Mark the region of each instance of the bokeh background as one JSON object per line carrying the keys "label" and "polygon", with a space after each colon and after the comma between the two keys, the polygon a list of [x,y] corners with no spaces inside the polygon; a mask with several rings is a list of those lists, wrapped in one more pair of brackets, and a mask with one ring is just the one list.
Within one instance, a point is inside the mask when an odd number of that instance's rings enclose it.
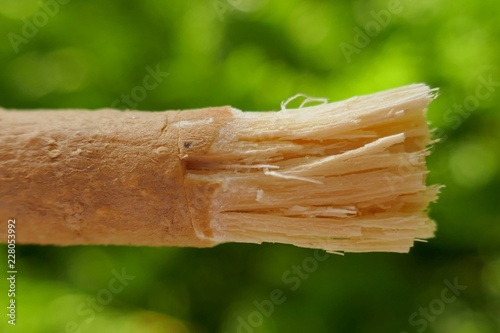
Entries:
{"label": "bokeh background", "polygon": [[[253,245],[227,244],[210,249],[89,246],[85,247],[17,246],[17,326],[6,325],[7,283],[3,277],[0,283],[0,332],[33,332],[48,333],[77,332],[197,332],[313,332],[317,333],[348,332],[424,332],[489,333],[500,332],[500,83],[500,5],[499,1],[389,0],[322,1],[218,0],[167,1],[35,0],[0,0],[0,105],[7,108],[98,108],[110,107],[158,110],[230,105],[245,110],[274,110],[290,96],[300,93],[337,100],[420,81],[441,89],[439,98],[431,104],[428,118],[440,139],[429,158],[429,182],[447,185],[430,213],[438,223],[437,237],[426,243],[417,243],[408,255],[386,253],[331,255],[305,276],[294,272],[292,268],[314,258],[315,251],[276,244]],[[120,291],[111,295],[106,290],[115,273],[124,271],[132,277]],[[155,89],[140,90],[144,78],[151,71],[161,72]],[[282,291],[285,300],[271,309],[266,301],[274,290]],[[454,295],[449,292],[441,293],[452,284],[461,285]],[[1,245],[2,265],[6,270],[6,245]],[[130,101],[123,96],[135,92]]]}

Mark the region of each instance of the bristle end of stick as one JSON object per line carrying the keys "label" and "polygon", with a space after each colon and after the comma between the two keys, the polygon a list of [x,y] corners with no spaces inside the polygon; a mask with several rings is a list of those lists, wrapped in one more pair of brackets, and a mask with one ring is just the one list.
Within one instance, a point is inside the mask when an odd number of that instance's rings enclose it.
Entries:
{"label": "bristle end of stick", "polygon": [[205,155],[187,159],[187,177],[194,181],[220,184],[214,195],[210,213],[212,234],[206,236],[217,242],[244,242],[251,243],[274,242],[293,244],[297,246],[322,249],[331,253],[383,251],[407,253],[415,241],[424,241],[434,235],[435,223],[426,216],[427,206],[438,197],[439,186],[426,186],[427,169],[425,162],[431,140],[425,116],[426,107],[439,93],[421,83],[370,95],[352,98],[344,101],[289,110],[283,104],[280,112],[258,113],[238,113],[221,132],[220,138]]}

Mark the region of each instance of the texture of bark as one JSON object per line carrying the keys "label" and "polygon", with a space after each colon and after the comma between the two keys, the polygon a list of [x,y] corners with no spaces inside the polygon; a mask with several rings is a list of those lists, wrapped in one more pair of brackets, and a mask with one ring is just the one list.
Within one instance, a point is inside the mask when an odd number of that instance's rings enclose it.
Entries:
{"label": "texture of bark", "polygon": [[[9,218],[16,218],[16,234],[18,243],[69,245],[74,244],[125,244],[138,245],[209,246],[214,244],[210,240],[197,238],[192,222],[195,218],[199,226],[209,225],[207,213],[210,200],[198,201],[196,209],[191,209],[188,194],[191,190],[184,185],[184,164],[179,156],[187,151],[197,154],[203,154],[217,137],[219,128],[227,117],[233,117],[230,108],[223,107],[181,112],[124,112],[113,110],[85,111],[77,110],[43,111],[10,111],[0,110],[0,219],[5,222]],[[195,124],[204,119],[213,119],[209,126]],[[181,131],[179,125],[189,121],[191,126]],[[5,240],[7,228],[0,230],[0,237]]]}

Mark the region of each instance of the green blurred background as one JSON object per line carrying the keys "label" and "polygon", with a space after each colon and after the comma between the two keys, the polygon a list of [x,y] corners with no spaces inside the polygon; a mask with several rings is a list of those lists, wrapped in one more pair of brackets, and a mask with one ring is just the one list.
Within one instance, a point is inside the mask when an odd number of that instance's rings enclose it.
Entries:
{"label": "green blurred background", "polygon": [[[194,0],[190,1],[0,0],[0,105],[6,108],[77,108],[130,107],[142,110],[183,109],[227,104],[245,110],[279,110],[279,103],[298,92],[336,100],[416,82],[440,88],[440,97],[430,105],[429,119],[442,141],[434,146],[429,162],[429,182],[445,184],[439,202],[430,209],[439,226],[436,237],[427,243],[417,243],[409,254],[348,254],[317,261],[315,251],[276,244],[253,245],[227,244],[210,249],[170,248],[17,246],[17,326],[7,325],[7,280],[0,282],[1,315],[0,332],[143,332],[147,333],[168,332],[329,332],[432,332],[479,333],[500,332],[500,142],[500,87],[500,3],[496,1],[385,1],[338,1]],[[132,277],[119,292],[110,293],[108,284],[122,270]],[[161,71],[155,89],[138,89],[150,71]],[[268,305],[274,290],[281,294],[279,304]],[[292,269],[309,263],[307,276]],[[451,295],[448,284],[464,286]],[[133,95],[127,103],[123,94]]]}

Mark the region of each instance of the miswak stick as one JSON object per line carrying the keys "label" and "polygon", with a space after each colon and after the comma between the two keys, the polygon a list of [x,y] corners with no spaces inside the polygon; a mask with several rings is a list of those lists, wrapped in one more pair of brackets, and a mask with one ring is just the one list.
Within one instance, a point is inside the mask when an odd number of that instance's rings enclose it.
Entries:
{"label": "miswak stick", "polygon": [[[375,251],[408,252],[416,240],[423,240],[434,236],[435,224],[426,214],[428,205],[437,198],[439,186],[427,186],[425,157],[429,154],[430,135],[425,116],[426,108],[437,93],[421,83],[332,103],[288,110],[284,104],[278,112],[242,112],[228,106],[181,111],[149,112],[107,110],[42,110],[32,111],[0,110],[0,220],[16,219],[16,239],[18,243],[63,245],[96,244],[208,247],[227,242],[257,243],[275,242],[335,252],[364,252]],[[0,229],[1,241],[7,240],[7,227]]]}

